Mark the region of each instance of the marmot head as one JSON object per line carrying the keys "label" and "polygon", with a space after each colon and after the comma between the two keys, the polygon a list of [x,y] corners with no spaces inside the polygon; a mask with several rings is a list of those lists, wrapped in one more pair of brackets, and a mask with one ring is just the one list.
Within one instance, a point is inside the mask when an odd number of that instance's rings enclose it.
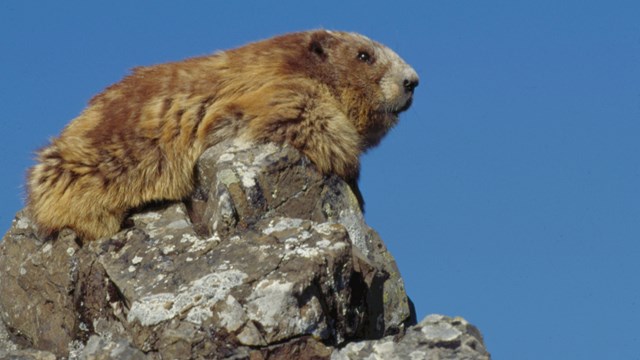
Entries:
{"label": "marmot head", "polygon": [[392,126],[397,123],[399,113],[408,109],[412,103],[413,91],[420,81],[416,71],[406,63],[391,49],[362,35],[354,33],[319,30],[287,35],[281,38],[283,43],[288,43],[295,38],[298,47],[297,51],[287,52],[295,55],[287,59],[287,67],[296,71],[302,71],[307,75],[326,85],[344,107],[343,109],[354,122],[363,139],[363,150],[376,145]]}

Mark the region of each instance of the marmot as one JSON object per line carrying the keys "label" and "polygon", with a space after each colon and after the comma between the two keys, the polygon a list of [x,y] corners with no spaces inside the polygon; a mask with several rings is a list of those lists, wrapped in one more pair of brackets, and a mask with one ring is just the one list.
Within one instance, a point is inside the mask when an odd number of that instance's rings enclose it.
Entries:
{"label": "marmot", "polygon": [[43,235],[50,235],[66,227],[74,229],[84,241],[116,234],[130,209],[155,200],[180,200],[194,190],[194,169],[196,161],[205,149],[225,139],[241,136],[250,141],[288,143],[303,153],[325,174],[334,173],[353,184],[359,175],[359,154],[376,144],[398,120],[398,114],[408,108],[419,79],[417,73],[392,50],[359,34],[319,30],[288,34],[211,55],[147,67],[135,68],[132,73],[90,100],[88,107],[63,130],[62,134],[37,153],[37,163],[28,173],[28,209]]}

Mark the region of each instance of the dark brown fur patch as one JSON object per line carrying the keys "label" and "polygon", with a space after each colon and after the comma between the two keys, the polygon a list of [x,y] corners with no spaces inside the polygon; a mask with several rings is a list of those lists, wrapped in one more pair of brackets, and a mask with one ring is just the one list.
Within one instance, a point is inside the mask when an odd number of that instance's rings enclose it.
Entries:
{"label": "dark brown fur patch", "polygon": [[208,96],[201,101],[200,106],[197,113],[195,121],[192,126],[192,130],[191,137],[193,139],[196,137],[199,127],[207,113],[207,108],[214,102],[215,96]]}
{"label": "dark brown fur patch", "polygon": [[165,98],[163,102],[163,105],[162,110],[160,116],[162,118],[164,118],[171,107],[173,103],[173,98]]}

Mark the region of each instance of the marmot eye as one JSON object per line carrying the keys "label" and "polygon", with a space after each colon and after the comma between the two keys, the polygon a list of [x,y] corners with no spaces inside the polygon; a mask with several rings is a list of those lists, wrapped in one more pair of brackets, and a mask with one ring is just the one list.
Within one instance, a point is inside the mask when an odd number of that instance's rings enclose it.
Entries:
{"label": "marmot eye", "polygon": [[360,51],[357,56],[358,60],[362,61],[363,62],[370,63],[371,61],[371,56],[368,52],[364,51]]}

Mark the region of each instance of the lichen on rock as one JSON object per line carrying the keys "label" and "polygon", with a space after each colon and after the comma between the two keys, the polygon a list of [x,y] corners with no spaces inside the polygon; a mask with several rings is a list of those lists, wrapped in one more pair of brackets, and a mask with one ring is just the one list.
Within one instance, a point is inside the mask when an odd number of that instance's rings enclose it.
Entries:
{"label": "lichen on rock", "polygon": [[462,320],[429,317],[416,326],[397,266],[378,235],[366,223],[351,188],[337,176],[322,177],[305,157],[291,147],[268,144],[255,146],[229,141],[205,151],[197,165],[198,189],[185,202],[153,204],[132,214],[124,228],[115,236],[81,245],[73,231],[64,230],[53,240],[40,239],[27,213],[20,211],[0,246],[0,317],[6,336],[0,331],[0,355],[39,358],[50,356],[84,359],[120,358],[141,359],[176,358],[322,358],[351,359],[367,350],[379,355],[397,351],[390,339],[400,336],[413,346],[412,358],[434,351],[423,343],[453,345],[470,349],[473,343],[479,354],[486,354],[480,335]]}

